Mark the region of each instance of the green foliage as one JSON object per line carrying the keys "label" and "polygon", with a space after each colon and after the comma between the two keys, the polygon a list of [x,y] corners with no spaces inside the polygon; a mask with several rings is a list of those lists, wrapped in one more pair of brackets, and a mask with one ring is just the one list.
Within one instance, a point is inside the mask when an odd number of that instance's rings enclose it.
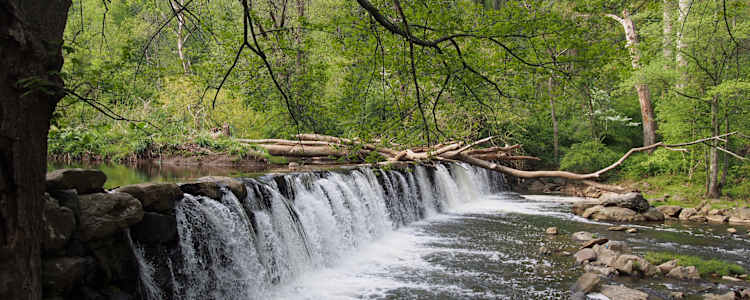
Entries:
{"label": "green foliage", "polygon": [[715,259],[709,259],[707,260],[700,257],[666,252],[647,252],[644,258],[652,264],[658,265],[677,258],[679,266],[695,266],[701,275],[705,277],[715,274],[720,276],[737,275],[745,274],[746,272],[742,266],[728,262]]}
{"label": "green foliage", "polygon": [[668,150],[660,148],[651,153],[639,153],[633,155],[623,163],[622,168],[627,177],[635,179],[665,174],[671,174],[675,175],[687,170],[689,166],[688,162],[685,158],[683,153]]}
{"label": "green foliage", "polygon": [[563,157],[561,161],[561,169],[574,172],[585,173],[593,172],[603,168],[615,162],[620,156],[600,142],[596,141],[590,141],[581,143],[573,144]]}

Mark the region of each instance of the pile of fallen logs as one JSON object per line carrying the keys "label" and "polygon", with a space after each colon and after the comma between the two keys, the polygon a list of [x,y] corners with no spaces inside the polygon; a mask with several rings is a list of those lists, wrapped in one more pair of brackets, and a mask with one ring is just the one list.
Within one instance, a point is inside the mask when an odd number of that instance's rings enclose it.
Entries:
{"label": "pile of fallen logs", "polygon": [[[458,162],[464,162],[479,167],[496,171],[521,178],[557,177],[580,181],[585,184],[604,190],[616,192],[625,192],[622,188],[591,181],[598,178],[603,174],[618,167],[631,155],[637,152],[653,150],[660,147],[674,151],[688,152],[682,147],[698,144],[708,144],[712,141],[722,141],[729,136],[738,134],[738,132],[731,132],[690,142],[677,144],[666,144],[662,142],[643,147],[633,148],[617,161],[606,167],[593,173],[581,174],[564,171],[527,171],[507,166],[500,161],[515,161],[538,160],[538,157],[518,155],[521,145],[492,146],[484,148],[476,148],[492,141],[495,137],[489,137],[469,143],[459,141],[444,143],[435,146],[399,149],[401,145],[389,144],[396,149],[373,143],[368,143],[356,140],[316,134],[299,134],[295,136],[296,140],[274,139],[265,139],[257,140],[239,139],[240,142],[256,145],[267,150],[270,155],[277,156],[307,158],[311,160],[328,161],[332,158],[336,159],[341,158],[348,162],[362,161],[365,157],[373,154],[380,155],[382,159],[378,164],[384,165],[402,162],[422,162],[434,160]],[[747,159],[723,148],[713,145],[717,149],[743,160]]]}
{"label": "pile of fallen logs", "polygon": [[[243,143],[253,144],[266,150],[270,155],[299,158],[306,158],[310,161],[326,161],[344,157],[350,162],[359,160],[374,153],[380,156],[383,164],[404,161],[411,161],[415,162],[433,160],[464,161],[468,158],[476,160],[488,161],[506,161],[539,160],[537,157],[520,155],[516,155],[521,145],[492,146],[487,148],[473,149],[478,146],[490,142],[495,137],[490,137],[468,144],[461,141],[444,143],[430,147],[419,147],[407,149],[391,148],[372,143],[367,143],[356,140],[316,134],[299,134],[295,136],[296,140],[274,139],[261,139],[257,140],[237,139]],[[393,144],[388,146],[401,147]]]}

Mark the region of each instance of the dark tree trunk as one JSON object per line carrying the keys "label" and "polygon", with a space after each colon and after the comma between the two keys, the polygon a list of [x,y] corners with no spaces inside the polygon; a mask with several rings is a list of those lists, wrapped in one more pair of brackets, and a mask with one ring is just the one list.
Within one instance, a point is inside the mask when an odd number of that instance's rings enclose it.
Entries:
{"label": "dark tree trunk", "polygon": [[0,0],[0,299],[42,299],[40,246],[47,149],[47,133],[52,112],[62,95],[60,88],[64,85],[58,74],[62,64],[61,46],[70,0]]}

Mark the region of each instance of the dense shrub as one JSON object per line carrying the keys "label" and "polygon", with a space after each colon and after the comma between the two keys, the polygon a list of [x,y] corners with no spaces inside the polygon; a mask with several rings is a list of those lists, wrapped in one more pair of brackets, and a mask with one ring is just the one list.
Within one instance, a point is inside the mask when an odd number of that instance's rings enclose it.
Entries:
{"label": "dense shrub", "polygon": [[620,156],[615,152],[605,146],[605,145],[598,141],[590,141],[572,145],[562,158],[560,168],[569,171],[583,173],[593,172],[609,165],[616,161]]}
{"label": "dense shrub", "polygon": [[664,149],[656,149],[652,154],[642,153],[635,154],[627,159],[623,165],[623,169],[629,178],[640,178],[648,176],[652,176],[666,174],[676,174],[688,168],[688,161],[683,157],[681,152],[671,151]]}

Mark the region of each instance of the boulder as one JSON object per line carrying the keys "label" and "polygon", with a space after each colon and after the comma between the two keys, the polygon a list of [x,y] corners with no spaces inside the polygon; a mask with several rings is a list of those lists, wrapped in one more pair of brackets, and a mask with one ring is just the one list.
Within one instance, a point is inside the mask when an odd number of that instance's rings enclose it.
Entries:
{"label": "boulder", "polygon": [[580,249],[589,248],[593,247],[595,245],[599,245],[604,244],[608,242],[608,239],[604,238],[596,238],[598,239],[594,239],[584,242],[580,248]]}
{"label": "boulder", "polygon": [[746,219],[742,219],[735,217],[731,217],[727,220],[730,224],[739,225],[750,225],[750,220]]}
{"label": "boulder", "polygon": [[665,215],[660,211],[655,208],[651,207],[646,211],[641,214],[645,217],[646,221],[659,222],[664,221],[665,219]]}
{"label": "boulder", "polygon": [[726,293],[718,295],[719,294],[711,294],[711,293],[704,295],[703,299],[708,300],[732,300],[739,299],[741,298],[737,297],[734,291],[730,291]]}
{"label": "boulder", "polygon": [[602,264],[609,267],[614,267],[617,259],[620,254],[615,251],[608,249],[603,246],[597,245],[592,248],[597,254],[597,261]]}
{"label": "boulder", "polygon": [[641,193],[637,192],[630,192],[625,194],[607,193],[603,194],[600,199],[601,205],[607,207],[612,206],[631,209],[636,212],[643,212],[647,211],[650,206],[647,200],[643,197]]}
{"label": "boulder", "polygon": [[102,271],[97,275],[100,282],[137,282],[138,278],[138,267],[125,233],[120,232],[105,239],[93,240],[87,244],[96,259],[98,270]]}
{"label": "boulder", "polygon": [[674,259],[661,264],[657,267],[661,273],[666,274],[667,274],[673,270],[674,268],[678,267],[678,260]]}
{"label": "boulder", "polygon": [[80,216],[80,209],[79,198],[77,193],[75,189],[69,189],[67,190],[55,190],[49,191],[49,195],[53,198],[57,199],[60,206],[68,207],[74,214],[77,221]]}
{"label": "boulder", "polygon": [[623,241],[609,241],[603,245],[604,248],[619,252],[626,252],[630,251],[629,247],[626,245],[628,244]]}
{"label": "boulder", "polygon": [[696,280],[700,279],[700,274],[695,266],[689,266],[687,267],[677,266],[670,271],[666,276],[670,277],[683,280],[687,279]]}
{"label": "boulder", "polygon": [[596,206],[600,204],[598,200],[583,200],[575,202],[574,202],[571,208],[573,213],[577,215],[581,215],[589,208]]}
{"label": "boulder", "polygon": [[688,218],[688,220],[692,222],[696,222],[703,223],[707,221],[707,219],[705,216],[699,215],[694,215]]}
{"label": "boulder", "polygon": [[63,248],[71,236],[76,226],[76,222],[74,214],[72,210],[66,207],[59,205],[57,200],[46,195],[45,207],[43,216],[44,230],[44,236],[42,241],[43,249],[47,252],[55,251]]}
{"label": "boulder", "polygon": [[574,256],[576,260],[576,264],[582,264],[587,263],[587,262],[596,260],[597,256],[596,252],[593,250],[589,248],[585,248],[581,250],[574,254]]}
{"label": "boulder", "polygon": [[46,174],[46,187],[48,191],[57,190],[61,190],[76,189],[79,195],[84,194],[95,193],[104,191],[103,186],[106,181],[107,177],[102,171],[93,169],[59,169]]}
{"label": "boulder", "polygon": [[80,282],[83,277],[94,265],[93,259],[80,257],[57,257],[59,258],[45,259],[42,263],[42,284],[45,296],[66,296],[72,289],[76,285]]}
{"label": "boulder", "polygon": [[669,299],[675,300],[679,300],[684,299],[684,293],[682,292],[670,292]]}
{"label": "boulder", "polygon": [[628,288],[624,286],[610,285],[603,285],[600,292],[604,295],[610,299],[623,300],[647,300],[649,295],[645,293],[638,290]]}
{"label": "boulder", "polygon": [[557,227],[550,227],[546,229],[546,234],[551,235],[556,235],[558,234],[558,230]]}
{"label": "boulder", "polygon": [[174,216],[161,214],[152,212],[144,212],[142,221],[136,224],[131,227],[132,238],[140,243],[149,244],[157,244],[170,242],[176,240],[177,234],[177,222]]}
{"label": "boulder", "polygon": [[688,220],[692,217],[697,215],[698,211],[694,208],[686,208],[682,209],[679,215],[679,219],[682,220]]}
{"label": "boulder", "polygon": [[208,197],[219,201],[223,195],[220,187],[226,187],[239,199],[244,199],[247,195],[247,191],[245,185],[241,181],[228,177],[209,176],[200,178],[193,182],[185,183],[180,185],[180,189],[184,192],[192,195]]}
{"label": "boulder", "polygon": [[615,268],[619,271],[627,274],[631,274],[635,271],[640,271],[646,274],[650,272],[650,263],[643,258],[638,256],[634,255],[623,254],[623,255],[618,256],[613,266]]}
{"label": "boulder", "polygon": [[717,223],[721,224],[722,223],[726,223],[729,219],[729,217],[727,216],[715,214],[711,214],[706,217],[707,221],[713,223]]}
{"label": "boulder", "polygon": [[245,184],[241,181],[234,178],[229,177],[215,176],[209,176],[203,177],[198,179],[198,181],[211,182],[216,182],[229,188],[234,195],[239,199],[244,199],[247,195],[247,190]]}
{"label": "boulder", "polygon": [[608,207],[605,207],[598,211],[590,215],[590,218],[599,221],[608,221],[623,222],[642,221],[646,219],[643,216],[636,213],[635,211],[628,208],[612,206]]}
{"label": "boulder", "polygon": [[571,235],[572,239],[578,241],[587,241],[591,240],[595,238],[593,233],[582,231],[578,232],[576,232]]}
{"label": "boulder", "polygon": [[80,196],[81,215],[78,228],[80,233],[80,240],[85,241],[104,238],[141,221],[143,217],[143,210],[140,201],[128,194],[127,193],[99,193],[84,195]]}
{"label": "boulder", "polygon": [[730,216],[740,220],[750,220],[750,208],[737,208],[732,211]]}
{"label": "boulder", "polygon": [[581,214],[582,217],[587,218],[591,218],[593,214],[594,215],[597,214],[602,210],[604,209],[604,206],[600,205],[596,205],[588,208]]}
{"label": "boulder", "polygon": [[167,213],[171,212],[175,206],[175,202],[179,200],[183,197],[183,192],[177,184],[171,183],[144,183],[126,186],[117,189],[116,192],[127,193],[139,200],[142,204],[144,210],[149,211]]}
{"label": "boulder", "polygon": [[595,290],[600,283],[601,279],[598,274],[592,273],[585,273],[579,278],[571,288],[571,291],[573,294],[580,293],[586,294],[590,292]]}
{"label": "boulder", "polygon": [[674,218],[678,217],[681,211],[682,211],[682,207],[674,205],[666,205],[664,206],[660,206],[655,208],[660,211],[665,217],[669,217]]}
{"label": "boulder", "polygon": [[583,267],[585,272],[594,273],[607,277],[613,277],[618,275],[619,274],[617,270],[611,267],[603,266],[599,266],[592,264],[587,264]]}

